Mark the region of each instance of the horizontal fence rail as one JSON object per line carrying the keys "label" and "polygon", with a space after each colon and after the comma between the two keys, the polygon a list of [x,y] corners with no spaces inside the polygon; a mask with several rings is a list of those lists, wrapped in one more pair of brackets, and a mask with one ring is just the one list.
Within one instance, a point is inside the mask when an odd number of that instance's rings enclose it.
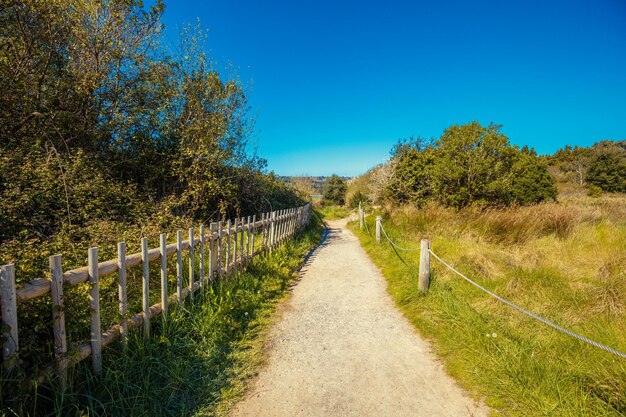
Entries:
{"label": "horizontal fence rail", "polygon": [[[50,278],[33,279],[17,289],[16,283],[15,264],[0,266],[0,311],[3,324],[3,357],[5,369],[17,366],[19,354],[18,317],[20,303],[46,296],[49,292],[51,298],[55,361],[39,375],[34,376],[33,380],[42,383],[48,375],[57,372],[61,387],[65,387],[67,368],[91,357],[93,373],[99,374],[102,369],[102,348],[121,338],[125,347],[129,329],[141,327],[144,337],[150,337],[150,319],[162,313],[166,315],[171,304],[181,305],[183,300],[188,297],[193,300],[194,292],[217,279],[233,279],[260,253],[269,252],[295,235],[309,223],[312,211],[311,204],[299,207],[263,213],[258,221],[256,215],[224,221],[211,222],[208,229],[202,224],[198,229],[191,228],[187,230],[188,239],[183,241],[183,230],[177,230],[175,243],[166,244],[166,233],[160,234],[158,248],[149,248],[147,238],[141,238],[141,252],[127,255],[125,242],[119,242],[117,246],[118,258],[99,262],[97,247],[88,249],[88,266],[62,272],[62,255],[50,256]],[[63,294],[64,287],[78,285],[88,282],[89,288],[90,340],[81,343],[69,354],[65,325],[65,304]],[[101,330],[99,282],[101,278],[114,273],[118,274],[119,322],[103,332]],[[142,311],[128,316],[127,270],[142,265]],[[176,293],[168,294],[168,257],[175,254],[176,268]],[[150,288],[150,264],[160,259],[160,289]],[[183,285],[183,253],[188,256],[187,285]],[[161,302],[150,306],[150,290],[160,293]],[[255,248],[255,235],[260,240]]]}
{"label": "horizontal fence rail", "polygon": [[[418,286],[420,291],[426,293],[428,289],[430,281],[430,257],[431,255],[444,266],[460,277],[485,293],[506,305],[550,327],[562,333],[617,356],[626,360],[626,353],[598,342],[565,328],[530,311],[492,292],[460,272],[450,264],[433,252],[430,245],[430,240],[422,239],[420,248],[404,248],[395,243],[384,230],[381,216],[376,216],[376,243],[381,244],[381,232],[391,246],[394,250],[409,251],[419,251],[420,255],[419,274],[419,279]],[[364,226],[370,236],[365,217],[365,211],[359,206],[359,217],[360,229],[363,230]]]}

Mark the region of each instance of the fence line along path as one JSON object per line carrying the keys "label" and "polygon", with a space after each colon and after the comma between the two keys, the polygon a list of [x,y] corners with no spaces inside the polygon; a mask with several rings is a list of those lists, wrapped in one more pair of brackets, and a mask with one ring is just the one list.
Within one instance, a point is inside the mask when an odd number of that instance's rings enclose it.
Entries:
{"label": "fence line along path", "polygon": [[[312,209],[309,204],[300,207],[264,213],[257,219],[257,215],[225,221],[211,222],[208,229],[202,224],[197,231],[193,227],[188,230],[188,239],[183,241],[183,230],[177,230],[176,242],[168,244],[166,234],[160,234],[159,247],[149,248],[148,238],[141,239],[141,253],[126,255],[126,242],[118,242],[118,258],[99,262],[97,246],[88,250],[88,266],[67,271],[62,271],[62,255],[50,256],[50,278],[35,279],[18,288],[16,284],[15,264],[0,266],[0,312],[3,324],[3,341],[2,346],[4,367],[11,368],[19,365],[19,339],[18,318],[21,303],[50,294],[55,360],[42,374],[32,376],[34,380],[41,382],[52,372],[57,371],[61,386],[66,385],[66,369],[91,356],[93,372],[97,374],[102,371],[102,348],[121,338],[125,345],[129,328],[142,327],[144,336],[150,337],[150,320],[161,313],[167,314],[169,304],[181,304],[186,297],[193,298],[194,293],[205,286],[207,280],[234,278],[258,254],[265,251],[271,252],[273,248],[291,238],[310,221]],[[76,349],[69,351],[65,325],[64,287],[76,285],[89,282],[90,340],[80,343]],[[119,318],[119,322],[102,333],[101,327],[99,283],[102,276],[117,273]],[[129,317],[127,289],[127,273],[130,268],[142,267],[142,310]],[[176,293],[168,294],[168,259],[175,254],[176,267]],[[150,263],[159,260],[161,284],[160,289],[150,288]],[[160,303],[150,305],[150,291],[160,291]],[[187,268],[187,282],[183,283],[183,272]],[[182,264],[185,252],[188,259],[188,265]]]}

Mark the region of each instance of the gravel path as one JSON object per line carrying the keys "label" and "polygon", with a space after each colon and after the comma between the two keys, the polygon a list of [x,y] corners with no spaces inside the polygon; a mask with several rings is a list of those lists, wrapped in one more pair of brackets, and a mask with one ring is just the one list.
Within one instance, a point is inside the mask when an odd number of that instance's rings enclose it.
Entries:
{"label": "gravel path", "polygon": [[235,407],[232,413],[234,417],[359,416],[385,417],[390,416],[486,416],[489,410],[468,397],[443,370],[442,366],[430,351],[428,344],[416,334],[409,323],[398,311],[386,291],[384,278],[369,259],[354,235],[345,228],[345,221],[330,222],[328,236],[303,268],[301,279],[283,308],[282,314],[270,333],[268,363],[254,382],[246,398]]}

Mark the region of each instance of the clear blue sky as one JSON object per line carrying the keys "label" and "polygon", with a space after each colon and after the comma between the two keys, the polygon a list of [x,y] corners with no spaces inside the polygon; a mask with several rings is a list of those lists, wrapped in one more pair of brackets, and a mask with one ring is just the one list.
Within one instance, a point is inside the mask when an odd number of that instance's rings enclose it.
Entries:
{"label": "clear blue sky", "polygon": [[165,22],[170,39],[176,36],[178,26],[199,20],[209,30],[208,49],[220,67],[232,62],[238,69],[242,81],[251,84],[248,93],[257,120],[253,141],[271,169],[280,175],[357,175],[386,159],[396,139],[413,135],[437,138],[448,125],[476,120],[487,125],[491,121],[504,125],[503,131],[515,144],[532,146],[540,153],[550,153],[566,144],[586,146],[603,139],[626,139],[626,0],[470,1],[466,0],[398,1],[320,1],[166,0]]}

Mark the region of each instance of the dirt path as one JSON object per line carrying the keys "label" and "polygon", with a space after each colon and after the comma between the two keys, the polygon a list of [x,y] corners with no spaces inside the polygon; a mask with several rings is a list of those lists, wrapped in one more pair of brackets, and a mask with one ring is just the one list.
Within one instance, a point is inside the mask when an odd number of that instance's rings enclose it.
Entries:
{"label": "dirt path", "polygon": [[303,269],[301,280],[284,306],[283,314],[271,331],[268,365],[260,373],[245,399],[236,406],[231,415],[238,417],[355,416],[487,416],[487,409],[469,398],[444,371],[429,349],[427,343],[418,336],[404,317],[396,309],[386,291],[384,279],[360,246],[355,236],[345,228],[345,221],[330,222],[328,237]]}

